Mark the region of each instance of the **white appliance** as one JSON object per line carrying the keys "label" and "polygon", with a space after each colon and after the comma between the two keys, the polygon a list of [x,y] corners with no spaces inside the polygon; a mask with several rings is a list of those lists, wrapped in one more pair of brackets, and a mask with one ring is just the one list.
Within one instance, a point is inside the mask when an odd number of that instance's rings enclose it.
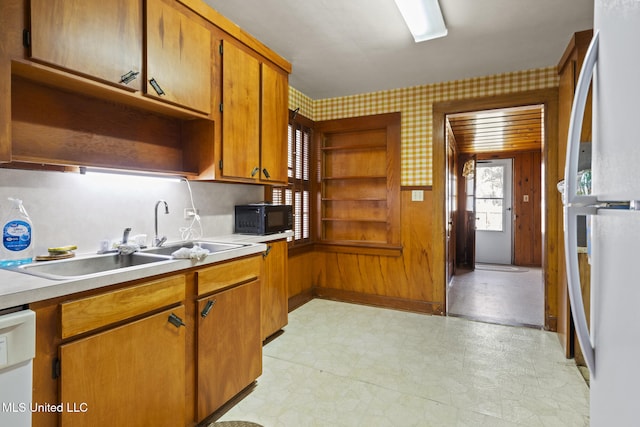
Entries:
{"label": "white appliance", "polygon": [[21,310],[4,314],[0,313],[0,426],[25,427],[30,427],[32,415],[31,411],[32,391],[32,360],[35,356],[35,313],[30,310]]}
{"label": "white appliance", "polygon": [[[640,39],[640,0],[594,0],[594,37],[586,55],[578,83],[570,125],[565,174],[565,247],[569,293],[576,332],[590,372],[591,426],[637,426],[640,421],[640,282],[640,173],[640,136],[636,128],[640,121],[640,54],[636,46]],[[577,195],[578,156],[581,125],[590,80],[593,85],[592,189],[591,195]],[[577,217],[587,215],[590,222],[591,303],[590,330],[587,325],[577,268],[576,225]]]}

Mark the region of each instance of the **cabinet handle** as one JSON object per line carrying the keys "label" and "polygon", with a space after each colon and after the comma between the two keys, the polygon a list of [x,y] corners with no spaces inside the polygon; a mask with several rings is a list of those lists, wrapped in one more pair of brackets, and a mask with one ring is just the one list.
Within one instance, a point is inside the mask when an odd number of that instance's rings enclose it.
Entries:
{"label": "cabinet handle", "polygon": [[140,73],[132,70],[127,73],[121,76],[120,84],[121,83],[127,84],[130,82],[135,79],[136,79],[139,74]]}
{"label": "cabinet handle", "polygon": [[209,313],[216,302],[216,300],[209,300],[203,309],[200,314],[202,318],[205,318]]}
{"label": "cabinet handle", "polygon": [[270,178],[270,174],[269,174],[267,169],[265,168],[263,168],[263,172],[264,176],[268,179]]}
{"label": "cabinet handle", "polygon": [[259,167],[255,167],[252,171],[250,175],[252,177],[253,177],[260,171]]}
{"label": "cabinet handle", "polygon": [[165,93],[157,82],[154,78],[151,78],[149,81],[150,84],[159,96],[165,95]]}
{"label": "cabinet handle", "polygon": [[182,326],[186,326],[186,325],[182,320],[182,319],[173,313],[171,313],[168,318],[168,321],[172,324],[178,328]]}
{"label": "cabinet handle", "polygon": [[272,249],[272,246],[268,246],[266,250],[263,254],[263,258],[266,258],[269,254]]}

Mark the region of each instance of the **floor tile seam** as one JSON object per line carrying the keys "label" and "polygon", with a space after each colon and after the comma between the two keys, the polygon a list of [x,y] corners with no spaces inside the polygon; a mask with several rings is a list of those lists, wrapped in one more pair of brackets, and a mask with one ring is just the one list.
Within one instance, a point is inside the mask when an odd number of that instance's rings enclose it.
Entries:
{"label": "floor tile seam", "polygon": [[375,382],[349,375],[344,375],[325,368],[320,368],[299,362],[281,358],[276,356],[264,355],[266,357],[301,367],[307,368],[320,373],[324,373],[334,377],[353,382],[372,386],[406,396],[412,396],[427,401],[435,402],[442,405],[453,406],[447,402],[435,399],[428,398],[417,394],[408,393],[404,391]]}
{"label": "floor tile seam", "polygon": [[450,312],[448,314],[449,316],[470,321],[487,324],[501,326],[512,327],[516,328],[523,327],[532,329],[537,330],[544,330],[543,326],[541,325],[518,322],[514,320],[498,318],[494,318],[485,316],[480,316],[461,314]]}
{"label": "floor tile seam", "polygon": [[436,404],[455,409],[457,411],[468,411],[483,416],[506,421],[513,422],[511,420],[488,413],[468,408],[463,405],[452,403],[445,398],[441,399],[430,398],[423,395],[408,392],[392,387],[372,381],[348,375],[344,375],[326,369],[322,369],[302,363],[273,356],[264,356],[294,365],[310,369],[319,373],[327,374],[336,378],[348,381],[355,383],[362,384],[398,394],[404,396],[408,396],[419,399],[425,402],[432,402]]}

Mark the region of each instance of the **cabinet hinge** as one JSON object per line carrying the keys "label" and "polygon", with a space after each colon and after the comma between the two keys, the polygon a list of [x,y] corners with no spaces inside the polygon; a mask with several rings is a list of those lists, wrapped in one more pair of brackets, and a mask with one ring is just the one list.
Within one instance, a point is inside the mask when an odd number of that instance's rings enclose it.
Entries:
{"label": "cabinet hinge", "polygon": [[24,29],[23,32],[23,44],[25,48],[30,48],[31,42],[31,37],[30,32],[28,29]]}
{"label": "cabinet hinge", "polygon": [[221,42],[219,46],[219,51],[220,55],[223,55],[223,45]]}
{"label": "cabinet hinge", "polygon": [[221,102],[219,105],[219,110],[222,114],[223,110],[223,105]]}
{"label": "cabinet hinge", "polygon": [[223,162],[221,159],[219,162],[219,169],[222,170],[223,168]]}
{"label": "cabinet hinge", "polygon": [[52,378],[55,379],[59,378],[61,374],[61,365],[60,360],[59,358],[55,358],[52,362]]}

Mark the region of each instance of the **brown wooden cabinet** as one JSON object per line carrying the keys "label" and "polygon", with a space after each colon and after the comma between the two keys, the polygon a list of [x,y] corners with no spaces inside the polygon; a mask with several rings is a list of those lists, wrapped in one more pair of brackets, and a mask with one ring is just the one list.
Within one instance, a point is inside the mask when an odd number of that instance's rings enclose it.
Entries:
{"label": "brown wooden cabinet", "polygon": [[[6,118],[11,124],[10,141],[1,141],[10,154],[1,160],[14,162],[18,167],[37,168],[45,164],[60,168],[83,166],[196,176],[215,162],[212,146],[215,142],[215,128],[210,116],[212,98],[211,33],[207,21],[176,1],[117,0],[107,6],[96,0],[32,0],[24,10],[26,14],[23,20],[29,22],[30,48],[25,50],[25,57],[11,57],[11,76],[3,77],[0,87],[10,88],[11,112]],[[141,83],[145,76],[157,69],[156,78],[162,82],[166,96],[153,98],[143,94],[147,86]],[[146,26],[147,34],[144,38],[145,19],[142,4],[146,5],[146,21],[155,19],[158,25]],[[7,40],[15,45],[23,40]]]}
{"label": "brown wooden cabinet", "polygon": [[178,327],[168,322],[168,317],[174,315],[184,319],[184,307],[182,305],[113,329],[62,345],[60,349],[61,372],[60,385],[60,400],[66,407],[61,416],[61,424],[65,426],[120,426],[183,425],[185,417],[185,338],[184,327]]}
{"label": "brown wooden cabinet", "polygon": [[107,290],[99,289],[30,304],[30,308],[36,312],[36,354],[33,371],[33,402],[70,405],[68,413],[35,412],[32,423],[40,427],[71,426],[105,426],[110,425],[144,426],[155,425],[193,426],[208,416],[256,380],[262,372],[261,301],[261,278],[264,260],[261,253],[204,267],[196,267],[156,279],[114,285]]}
{"label": "brown wooden cabinet", "polygon": [[207,114],[211,113],[212,49],[212,32],[200,22],[187,16],[176,9],[175,5],[159,0],[147,0],[146,13],[146,86],[145,91],[148,95]]}
{"label": "brown wooden cabinet", "polygon": [[[107,6],[96,0],[6,0],[3,4],[3,22],[8,24],[0,60],[6,72],[0,80],[0,92],[10,95],[0,105],[4,126],[0,126],[0,162],[13,162],[15,167],[65,169],[81,166],[175,174],[197,178],[266,184],[287,184],[286,135],[288,107],[288,75],[291,65],[200,0],[115,0]],[[228,50],[226,60],[217,57],[214,39],[221,40]]]}
{"label": "brown wooden cabinet", "polygon": [[242,182],[287,183],[287,165],[288,79],[286,74],[265,63],[261,63],[259,59],[232,43],[223,40],[221,45],[222,59],[222,148],[221,171],[223,178]]}
{"label": "brown wooden cabinet", "polygon": [[272,183],[288,184],[288,156],[287,152],[288,106],[288,76],[267,63],[262,63],[261,88],[261,129],[260,162],[261,173],[260,180],[265,183]]}
{"label": "brown wooden cabinet", "polygon": [[260,335],[260,258],[253,257],[197,271],[198,294],[197,309],[197,420],[201,421],[253,382],[262,373],[262,341]]}
{"label": "brown wooden cabinet", "polygon": [[[79,74],[92,77],[105,82],[134,90],[141,90],[142,55],[143,43],[142,0],[112,0],[106,8],[105,2],[100,0],[30,0],[31,30],[31,58]],[[132,80],[124,82],[122,77],[132,72]]]}
{"label": "brown wooden cabinet", "polygon": [[280,330],[288,323],[288,280],[287,282],[288,243],[285,239],[267,243],[267,250],[263,255],[263,272],[261,278],[261,307],[262,341]]}
{"label": "brown wooden cabinet", "polygon": [[60,372],[60,389],[59,400],[65,407],[61,414],[61,424],[65,426],[100,426],[123,425],[133,426],[162,425],[181,425],[185,418],[185,325],[181,323],[185,316],[185,276],[180,275],[62,303],[60,307],[62,344],[59,348]]}
{"label": "brown wooden cabinet", "polygon": [[[146,94],[155,98],[207,114],[211,113],[211,33],[202,20],[197,20],[182,13],[174,2],[166,2],[162,0],[147,0],[145,10],[145,23],[142,14],[142,0],[118,0],[107,8],[100,0],[55,0],[51,1],[31,0],[31,58],[75,73],[136,91],[144,89]],[[143,27],[146,31],[144,51],[144,71],[142,66],[143,60]],[[145,75],[146,79],[144,86],[140,83]]]}
{"label": "brown wooden cabinet", "polygon": [[222,59],[222,156],[221,172],[224,178],[253,180],[257,181],[260,175],[259,162],[259,148],[260,126],[259,118],[260,108],[260,64],[257,59],[233,44],[223,41],[221,45]]}

